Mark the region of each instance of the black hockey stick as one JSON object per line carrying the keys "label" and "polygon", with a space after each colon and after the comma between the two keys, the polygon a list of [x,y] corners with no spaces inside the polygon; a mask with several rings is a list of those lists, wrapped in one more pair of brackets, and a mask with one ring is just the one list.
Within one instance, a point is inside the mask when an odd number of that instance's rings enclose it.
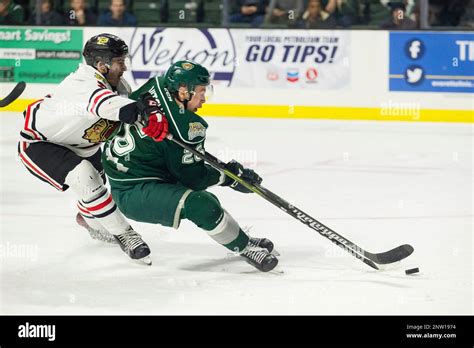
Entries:
{"label": "black hockey stick", "polygon": [[373,268],[378,270],[380,266],[397,262],[407,257],[413,253],[414,249],[411,245],[405,244],[385,252],[375,254],[368,252],[310,216],[261,185],[255,184],[250,184],[225,168],[226,164],[207,152],[202,153],[178,140],[170,134],[166,138],[182,147],[196,156],[204,160],[216,169],[224,173],[229,177],[235,180],[253,192],[259,195],[271,203],[291,216],[297,219],[354,256]]}
{"label": "black hockey stick", "polygon": [[9,94],[4,98],[0,100],[0,107],[6,107],[17,99],[18,99],[21,94],[22,94],[26,87],[26,82],[22,81],[17,84]]}

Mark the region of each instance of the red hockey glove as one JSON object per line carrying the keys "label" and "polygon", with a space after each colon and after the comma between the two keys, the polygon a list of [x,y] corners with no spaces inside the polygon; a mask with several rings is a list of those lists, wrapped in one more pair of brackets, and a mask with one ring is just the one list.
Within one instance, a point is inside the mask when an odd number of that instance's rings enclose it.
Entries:
{"label": "red hockey glove", "polygon": [[151,115],[148,120],[148,123],[146,127],[142,128],[143,132],[154,140],[158,142],[162,141],[168,133],[168,122],[164,114],[158,113]]}
{"label": "red hockey glove", "polygon": [[163,140],[168,133],[168,121],[162,109],[155,100],[150,93],[144,93],[137,102],[137,106],[139,110],[145,125],[142,129],[143,132],[154,140],[158,142]]}

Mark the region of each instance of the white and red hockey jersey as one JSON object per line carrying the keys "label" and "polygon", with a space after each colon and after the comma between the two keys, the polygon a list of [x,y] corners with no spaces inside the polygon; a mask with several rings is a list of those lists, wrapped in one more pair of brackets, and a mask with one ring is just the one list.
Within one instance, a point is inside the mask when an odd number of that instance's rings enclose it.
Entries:
{"label": "white and red hockey jersey", "polygon": [[131,90],[123,77],[115,93],[104,76],[91,66],[80,64],[77,70],[68,76],[57,86],[56,90],[52,95],[36,101],[28,106],[24,113],[25,118],[24,126],[21,132],[22,141],[29,142],[47,141],[67,147],[82,157],[87,157],[93,155],[104,141],[115,131],[119,124],[119,111],[123,106],[136,102],[127,98]]}

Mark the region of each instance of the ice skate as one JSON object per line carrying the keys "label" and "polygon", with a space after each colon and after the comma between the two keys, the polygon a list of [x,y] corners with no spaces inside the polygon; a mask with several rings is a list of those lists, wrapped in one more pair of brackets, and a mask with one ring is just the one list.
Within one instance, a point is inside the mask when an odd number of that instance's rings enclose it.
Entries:
{"label": "ice skate", "polygon": [[272,270],[276,267],[278,263],[278,259],[273,255],[268,252],[268,250],[254,245],[254,243],[250,240],[247,246],[239,255],[244,258],[248,263],[252,265],[259,270],[263,272],[268,272]]}
{"label": "ice skate", "polygon": [[250,237],[250,244],[251,242],[254,246],[266,249],[268,252],[276,256],[280,256],[279,252],[274,249],[274,245],[272,241],[266,238],[260,238]]}
{"label": "ice skate", "polygon": [[149,256],[150,250],[147,244],[142,240],[141,236],[130,227],[129,231],[126,232],[119,235],[113,235],[122,249],[129,257],[135,260],[139,260],[144,263],[148,265],[152,264],[151,258]]}
{"label": "ice skate", "polygon": [[99,240],[104,242],[113,244],[117,244],[117,240],[115,239],[113,235],[104,229],[94,229],[88,225],[86,220],[84,218],[79,212],[76,216],[76,221],[78,224],[86,229],[91,237],[92,238],[96,240]]}

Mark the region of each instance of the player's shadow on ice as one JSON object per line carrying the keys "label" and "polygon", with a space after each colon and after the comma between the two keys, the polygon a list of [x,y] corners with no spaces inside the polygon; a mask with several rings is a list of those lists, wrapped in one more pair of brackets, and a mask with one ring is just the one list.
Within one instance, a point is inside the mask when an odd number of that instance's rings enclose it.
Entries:
{"label": "player's shadow on ice", "polygon": [[336,282],[349,283],[369,283],[371,284],[384,286],[393,288],[406,289],[410,289],[414,287],[412,286],[405,285],[401,284],[398,284],[394,282],[385,281],[377,280],[364,279],[338,280],[334,280],[334,279],[330,281]]}
{"label": "player's shadow on ice", "polygon": [[215,272],[233,274],[247,274],[262,273],[256,269],[252,266],[245,262],[245,260],[241,257],[232,255],[224,258],[220,259],[209,260],[204,262],[179,267],[179,269],[187,271],[200,272]]}

